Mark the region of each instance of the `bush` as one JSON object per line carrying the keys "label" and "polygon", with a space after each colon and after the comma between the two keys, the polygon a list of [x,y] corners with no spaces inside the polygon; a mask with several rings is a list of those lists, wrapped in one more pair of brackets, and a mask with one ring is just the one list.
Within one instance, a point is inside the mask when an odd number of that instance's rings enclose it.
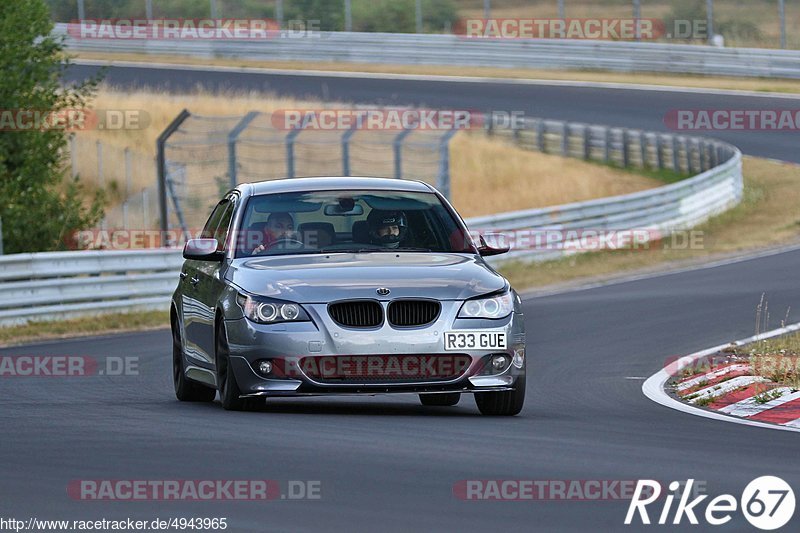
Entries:
{"label": "bush", "polygon": [[[0,131],[0,215],[3,227],[4,251],[8,253],[45,251],[65,248],[67,239],[73,232],[93,226],[102,216],[103,199],[100,190],[86,200],[86,195],[78,180],[64,180],[64,153],[68,133],[59,129],[32,130],[25,131]],[[46,3],[42,0],[27,0],[23,2],[0,2],[0,62],[3,74],[0,78],[0,101],[4,110],[59,111],[84,108],[97,87],[98,79],[71,86],[61,86],[61,74],[69,66],[61,40],[51,36],[52,24]]]}

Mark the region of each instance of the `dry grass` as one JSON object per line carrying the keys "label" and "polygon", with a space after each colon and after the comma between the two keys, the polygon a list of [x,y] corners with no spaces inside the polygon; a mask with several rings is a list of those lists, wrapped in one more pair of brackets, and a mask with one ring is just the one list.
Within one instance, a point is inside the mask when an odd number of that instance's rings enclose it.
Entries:
{"label": "dry grass", "polygon": [[764,376],[776,383],[796,389],[800,389],[800,334],[797,333],[759,342],[753,345],[750,351],[750,362],[754,375]]}
{"label": "dry grass", "polygon": [[461,214],[466,217],[554,205],[615,195],[662,185],[659,181],[622,170],[574,159],[523,150],[503,140],[488,138],[482,135],[460,134],[454,138],[452,146],[453,202]]}
{"label": "dry grass", "polygon": [[463,76],[562,81],[578,81],[666,86],[785,93],[800,93],[800,81],[776,79],[712,77],[689,75],[633,74],[609,72],[471,67],[427,66],[419,65],[383,65],[330,62],[308,62],[252,61],[227,58],[193,58],[184,56],[128,54],[102,54],[83,52],[75,55],[80,58],[109,61],[153,62],[174,64],[261,68],[288,70],[326,70],[333,71],[450,76]]}
{"label": "dry grass", "polygon": [[700,262],[716,257],[754,249],[775,246],[800,240],[800,166],[747,157],[744,160],[745,189],[743,202],[738,206],[695,229],[702,233],[702,246],[692,249],[685,249],[655,244],[648,249],[615,251],[580,254],[568,258],[537,264],[511,263],[500,269],[517,288],[538,287],[578,280],[605,279],[626,271],[662,269],[666,266]]}
{"label": "dry grass", "polygon": [[[659,180],[597,164],[524,150],[506,141],[474,132],[461,132],[454,137],[451,147],[452,194],[456,206],[465,217],[553,205],[637,191],[663,185]],[[231,93],[220,95],[199,92],[187,95],[173,95],[161,92],[118,92],[105,87],[99,93],[93,105],[98,109],[142,109],[150,115],[151,123],[147,129],[116,132],[104,131],[87,131],[78,133],[79,143],[89,148],[89,157],[79,158],[81,176],[90,177],[97,174],[97,164],[92,152],[93,143],[99,140],[104,144],[104,169],[106,184],[117,182],[116,191],[111,197],[120,203],[124,198],[121,185],[124,181],[123,146],[145,155],[137,159],[131,192],[155,184],[153,161],[156,137],[184,107],[199,115],[242,115],[251,109],[267,113],[282,108],[301,107],[318,108],[321,104],[265,96],[259,93]],[[373,158],[386,160],[387,173],[391,172],[392,146],[388,143],[386,149],[375,148],[372,152]],[[301,169],[309,175],[330,173],[331,167],[306,165]],[[213,177],[197,171],[193,179],[208,182]],[[337,142],[330,147],[332,157],[338,157],[340,149]],[[311,146],[318,156],[327,147]],[[412,175],[415,168],[409,164],[405,171]],[[298,145],[297,156],[302,160],[302,148]]]}
{"label": "dry grass", "polygon": [[78,318],[60,321],[32,322],[25,325],[8,327],[0,327],[0,347],[9,346],[37,341],[132,331],[138,331],[150,329],[159,329],[169,327],[169,313],[165,311],[144,311],[139,312],[108,314],[94,317]]}

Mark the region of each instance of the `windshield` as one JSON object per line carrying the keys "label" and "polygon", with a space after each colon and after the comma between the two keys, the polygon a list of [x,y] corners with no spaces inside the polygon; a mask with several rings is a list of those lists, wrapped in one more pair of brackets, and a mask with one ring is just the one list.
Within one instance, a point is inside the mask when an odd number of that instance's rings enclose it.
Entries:
{"label": "windshield", "polygon": [[280,193],[254,196],[248,199],[236,243],[236,258],[306,253],[367,252],[448,252],[477,253],[474,244],[455,217],[434,193],[372,190],[345,190]]}

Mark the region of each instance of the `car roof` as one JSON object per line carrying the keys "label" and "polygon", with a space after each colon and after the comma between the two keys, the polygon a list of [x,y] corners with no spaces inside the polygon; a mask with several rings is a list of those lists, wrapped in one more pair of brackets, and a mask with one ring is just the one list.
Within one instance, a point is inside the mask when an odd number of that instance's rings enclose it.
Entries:
{"label": "car roof", "polygon": [[364,177],[318,177],[286,178],[243,184],[236,187],[246,195],[255,195],[277,193],[330,190],[389,190],[415,192],[431,192],[432,188],[424,182],[411,180],[388,178]]}

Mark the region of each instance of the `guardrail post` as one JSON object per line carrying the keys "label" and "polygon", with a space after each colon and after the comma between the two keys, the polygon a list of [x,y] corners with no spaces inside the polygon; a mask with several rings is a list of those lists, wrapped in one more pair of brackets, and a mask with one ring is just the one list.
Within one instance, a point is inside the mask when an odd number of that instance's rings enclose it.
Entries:
{"label": "guardrail post", "polygon": [[450,141],[457,131],[456,129],[451,129],[444,134],[440,141],[439,147],[440,157],[440,165],[436,186],[439,191],[449,200],[450,199],[451,183],[449,168],[449,145]]}
{"label": "guardrail post", "polygon": [[673,135],[671,138],[672,165],[673,170],[678,173],[681,171],[679,161],[679,145],[677,137]]}
{"label": "guardrail post", "polygon": [[644,131],[640,131],[639,136],[640,157],[642,168],[646,168],[650,166],[648,161],[647,140],[646,135]]}
{"label": "guardrail post", "polygon": [[563,125],[562,133],[561,146],[561,154],[566,157],[569,156],[569,144],[570,128],[569,124],[565,122]]}
{"label": "guardrail post", "polygon": [[604,160],[607,164],[611,159],[611,136],[610,127],[604,127]]}
{"label": "guardrail post", "polygon": [[584,160],[589,160],[591,155],[591,128],[589,125],[585,125],[583,131],[583,156]]}
{"label": "guardrail post", "polygon": [[539,119],[536,124],[536,140],[539,151],[543,153],[547,153],[546,145],[545,132],[545,123],[543,119]]}
{"label": "guardrail post", "polygon": [[394,154],[394,171],[396,179],[402,179],[402,144],[404,140],[413,130],[409,129],[405,129],[396,136],[393,142]]}
{"label": "guardrail post", "polygon": [[655,134],[656,144],[657,165],[659,170],[664,170],[664,153],[663,140],[660,134]]}
{"label": "guardrail post", "polygon": [[621,129],[622,154],[622,159],[623,167],[627,168],[630,164],[629,141],[629,133],[627,129]]}
{"label": "guardrail post", "polygon": [[160,228],[165,235],[168,230],[168,209],[166,179],[167,175],[165,151],[165,144],[168,139],[191,114],[185,108],[165,129],[159,136],[156,142],[157,152],[157,169],[159,194]]}
{"label": "guardrail post", "polygon": [[344,133],[342,136],[341,145],[342,143],[342,154],[343,176],[351,176],[350,159],[350,152],[349,150],[350,140],[357,130],[357,126],[354,126]]}
{"label": "guardrail post", "polygon": [[228,152],[229,178],[231,188],[235,188],[238,184],[237,171],[237,165],[236,144],[241,133],[260,113],[256,111],[251,111],[244,116],[232,129],[228,135]]}

